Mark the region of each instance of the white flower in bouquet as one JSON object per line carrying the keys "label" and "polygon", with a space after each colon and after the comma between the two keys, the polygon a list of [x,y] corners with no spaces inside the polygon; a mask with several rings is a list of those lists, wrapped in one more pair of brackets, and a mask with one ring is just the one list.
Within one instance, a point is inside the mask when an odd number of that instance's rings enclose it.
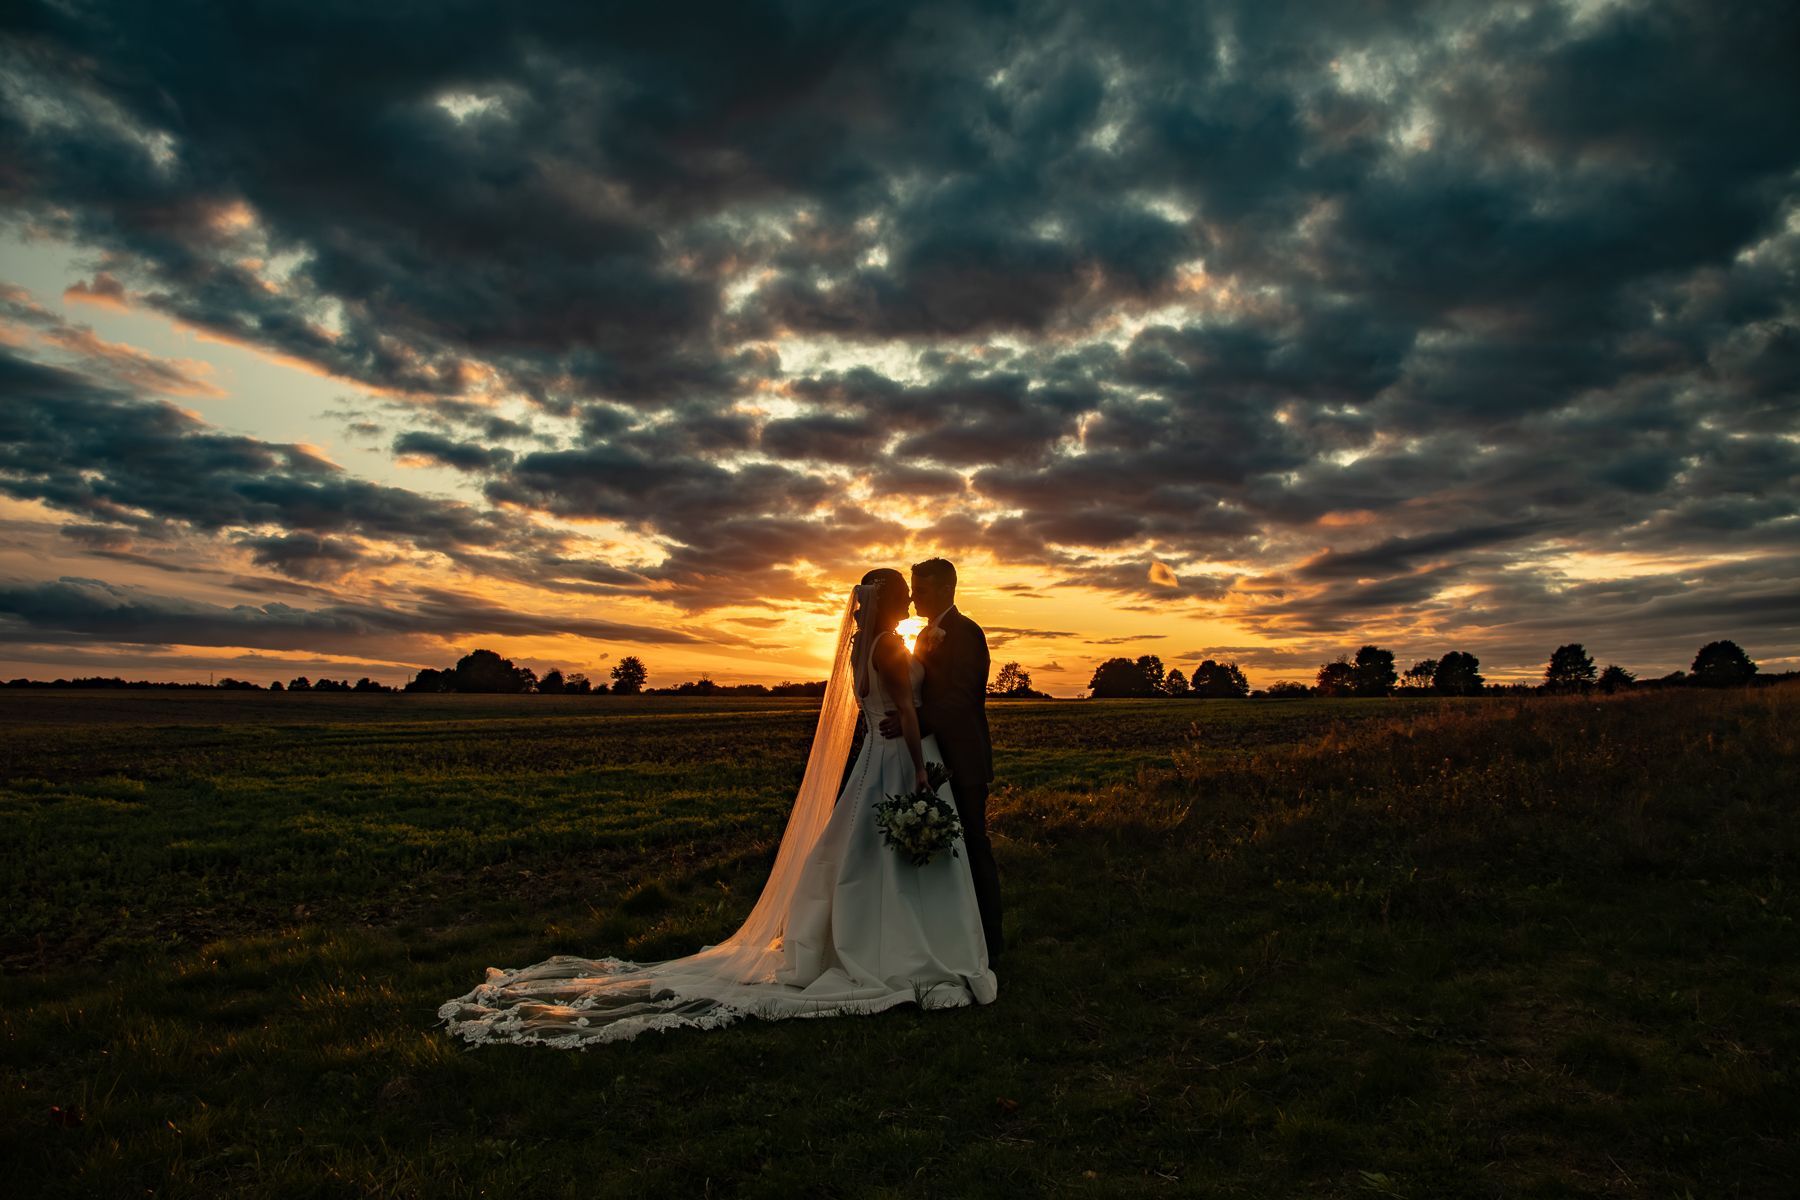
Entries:
{"label": "white flower in bouquet", "polygon": [[927,763],[928,788],[901,795],[889,795],[874,805],[875,818],[885,843],[905,855],[915,866],[925,866],[939,853],[948,851],[952,857],[959,857],[954,845],[962,836],[960,821],[952,804],[936,794],[948,781],[948,773],[940,763]]}

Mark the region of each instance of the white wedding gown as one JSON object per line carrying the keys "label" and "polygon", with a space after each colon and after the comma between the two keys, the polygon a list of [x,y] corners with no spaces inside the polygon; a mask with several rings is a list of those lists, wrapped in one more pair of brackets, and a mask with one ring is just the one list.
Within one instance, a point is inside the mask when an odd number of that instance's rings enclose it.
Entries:
{"label": "white wedding gown", "polygon": [[[563,955],[510,972],[489,967],[487,981],[438,1010],[451,1032],[473,1043],[533,1043],[569,1048],[633,1038],[646,1030],[723,1027],[748,1015],[774,1019],[878,1012],[909,1001],[931,1008],[987,1004],[997,996],[966,856],[941,854],[921,868],[883,843],[871,808],[886,795],[912,791],[915,770],[903,739],[884,739],[873,729],[892,706],[879,675],[868,667],[872,642],[851,670],[841,633],[839,663],[828,690],[808,771],[764,894],[742,928],[729,939],[685,958],[646,964]],[[853,710],[869,727],[841,795],[817,794],[824,779],[836,790],[829,747],[847,744]],[[925,759],[941,762],[934,737],[924,738]],[[915,662],[911,667],[915,704],[923,669]],[[866,680],[867,695],[853,695]]]}
{"label": "white wedding gown", "polygon": [[[892,707],[880,675],[870,670],[862,709],[870,730],[827,827],[807,861],[787,928],[780,981],[801,988],[804,995],[858,1001],[860,1011],[874,1011],[921,996],[926,1008],[992,1002],[998,985],[990,969],[971,873],[965,856],[941,854],[921,868],[882,843],[872,807],[887,795],[912,792],[916,775],[903,739],[882,737],[873,730]],[[924,760],[942,762],[934,736],[923,738]],[[921,664],[909,659],[915,706],[923,676]],[[952,799],[949,784],[938,795]]]}

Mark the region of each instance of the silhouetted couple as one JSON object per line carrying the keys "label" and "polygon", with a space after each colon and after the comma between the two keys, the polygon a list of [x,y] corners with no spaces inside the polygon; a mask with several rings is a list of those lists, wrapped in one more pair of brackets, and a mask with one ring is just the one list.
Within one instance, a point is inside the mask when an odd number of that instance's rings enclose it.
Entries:
{"label": "silhouetted couple", "polygon": [[[889,567],[869,571],[852,591],[843,611],[833,665],[806,769],[768,880],[750,914],[734,935],[684,958],[652,963],[561,955],[512,972],[489,968],[487,982],[438,1010],[452,1031],[473,1042],[528,1042],[571,1048],[635,1037],[648,1029],[716,1028],[748,1016],[778,1018],[876,1012],[905,1002],[933,1008],[989,1004],[997,995],[996,965],[1003,947],[998,876],[986,829],[986,800],[993,773],[985,700],[990,656],[983,631],[955,607],[956,569],[942,558],[915,565],[910,580]],[[927,792],[934,762],[949,770],[936,796],[954,803],[961,825],[961,846],[921,864],[883,841],[875,807],[891,797]],[[927,622],[910,651],[896,629],[911,608]],[[845,774],[859,719],[872,731]]]}

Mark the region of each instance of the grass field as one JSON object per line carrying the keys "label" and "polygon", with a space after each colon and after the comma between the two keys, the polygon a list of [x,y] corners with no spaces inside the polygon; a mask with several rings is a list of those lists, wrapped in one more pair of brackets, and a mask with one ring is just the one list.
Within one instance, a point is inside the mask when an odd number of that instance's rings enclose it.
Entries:
{"label": "grass field", "polygon": [[647,1196],[1178,1195],[1791,1197],[1800,1174],[1800,948],[1793,883],[1800,850],[1800,689],[1590,698],[1462,701],[1030,702],[992,705],[1001,778],[991,806],[1012,946],[995,1006],[677,1033],[581,1052],[454,1044],[435,1024],[435,1008],[497,967],[568,953],[671,957],[730,933],[755,897],[804,762],[812,701],[0,691],[0,1153],[13,1194],[36,1196]]}

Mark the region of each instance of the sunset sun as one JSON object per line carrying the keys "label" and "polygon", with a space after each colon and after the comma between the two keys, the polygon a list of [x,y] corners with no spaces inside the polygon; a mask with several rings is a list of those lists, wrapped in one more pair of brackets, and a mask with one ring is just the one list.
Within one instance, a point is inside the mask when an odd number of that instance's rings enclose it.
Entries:
{"label": "sunset sun", "polygon": [[915,616],[906,618],[897,623],[896,630],[904,640],[909,653],[914,650],[918,636],[927,623],[924,619]]}

